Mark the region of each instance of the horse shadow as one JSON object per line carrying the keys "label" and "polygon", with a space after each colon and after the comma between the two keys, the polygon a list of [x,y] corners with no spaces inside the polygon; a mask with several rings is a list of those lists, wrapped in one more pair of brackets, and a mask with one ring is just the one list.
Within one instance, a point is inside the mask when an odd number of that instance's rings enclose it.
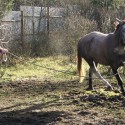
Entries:
{"label": "horse shadow", "polygon": [[[57,100],[53,100],[55,101],[46,102],[46,103],[35,104],[31,106],[28,107],[28,108],[16,110],[12,110],[12,109],[17,107],[19,106],[23,106],[26,104],[22,103],[21,103],[17,105],[13,105],[13,106],[1,109],[0,110],[0,125],[45,125],[52,124],[61,120],[62,120],[62,119],[67,117],[68,113],[65,113],[67,112],[57,110],[53,111],[54,110],[50,111],[41,111],[41,109],[47,107],[45,108],[50,107],[57,104]],[[8,110],[9,111],[4,111],[4,110]]]}

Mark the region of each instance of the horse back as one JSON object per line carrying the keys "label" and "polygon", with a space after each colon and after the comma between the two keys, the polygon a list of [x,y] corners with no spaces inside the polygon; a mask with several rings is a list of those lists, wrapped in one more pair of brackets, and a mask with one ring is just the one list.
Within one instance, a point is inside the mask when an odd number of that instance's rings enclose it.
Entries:
{"label": "horse back", "polygon": [[87,62],[90,61],[94,61],[101,64],[105,65],[109,65],[108,57],[109,58],[110,58],[109,55],[109,51],[108,53],[109,49],[108,51],[110,44],[110,36],[109,34],[105,34],[98,32],[91,32],[80,39],[78,45],[78,50],[81,55]]}

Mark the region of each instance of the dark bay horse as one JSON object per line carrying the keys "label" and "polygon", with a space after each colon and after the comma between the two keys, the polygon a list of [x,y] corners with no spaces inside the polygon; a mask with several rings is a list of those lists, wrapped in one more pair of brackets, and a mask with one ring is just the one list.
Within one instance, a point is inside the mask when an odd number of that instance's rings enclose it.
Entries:
{"label": "dark bay horse", "polygon": [[118,72],[118,68],[124,65],[125,59],[125,49],[124,51],[125,45],[125,21],[120,21],[117,25],[115,30],[113,33],[105,34],[100,32],[96,32],[96,31],[90,33],[81,38],[78,43],[77,50],[78,62],[77,66],[79,74],[80,80],[81,83],[83,79],[82,74],[82,57],[87,62],[90,67],[89,70],[89,85],[88,90],[92,90],[93,89],[92,82],[92,74],[95,73],[96,73],[97,76],[102,79],[104,83],[106,83],[112,90],[112,87],[108,81],[101,76],[97,69],[97,65],[98,63],[103,65],[110,66],[118,82],[118,84],[122,93],[125,94],[125,91],[123,86],[123,82]]}

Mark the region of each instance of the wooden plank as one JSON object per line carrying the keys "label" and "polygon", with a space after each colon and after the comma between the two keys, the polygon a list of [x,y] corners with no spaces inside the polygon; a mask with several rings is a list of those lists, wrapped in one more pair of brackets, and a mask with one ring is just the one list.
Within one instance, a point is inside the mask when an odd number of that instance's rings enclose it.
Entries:
{"label": "wooden plank", "polygon": [[20,22],[22,20],[1,20],[1,22],[9,22],[7,23],[16,22]]}
{"label": "wooden plank", "polygon": [[22,52],[23,52],[25,44],[24,41],[24,26],[23,19],[24,21],[23,16],[23,11],[21,11],[21,36],[22,48]]}

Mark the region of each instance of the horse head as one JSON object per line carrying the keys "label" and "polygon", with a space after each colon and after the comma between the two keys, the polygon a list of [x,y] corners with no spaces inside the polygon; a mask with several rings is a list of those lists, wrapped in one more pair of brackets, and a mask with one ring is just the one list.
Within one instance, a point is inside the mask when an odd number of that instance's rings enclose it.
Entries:
{"label": "horse head", "polygon": [[119,36],[121,44],[124,46],[125,46],[125,20],[123,20],[115,19],[118,20],[114,22],[115,28],[116,30],[114,31],[120,35],[121,36]]}
{"label": "horse head", "polygon": [[115,47],[114,52],[120,55],[125,55],[125,20],[120,20],[116,18],[116,21],[114,22],[115,30],[114,35],[115,33],[115,42],[117,46]]}

